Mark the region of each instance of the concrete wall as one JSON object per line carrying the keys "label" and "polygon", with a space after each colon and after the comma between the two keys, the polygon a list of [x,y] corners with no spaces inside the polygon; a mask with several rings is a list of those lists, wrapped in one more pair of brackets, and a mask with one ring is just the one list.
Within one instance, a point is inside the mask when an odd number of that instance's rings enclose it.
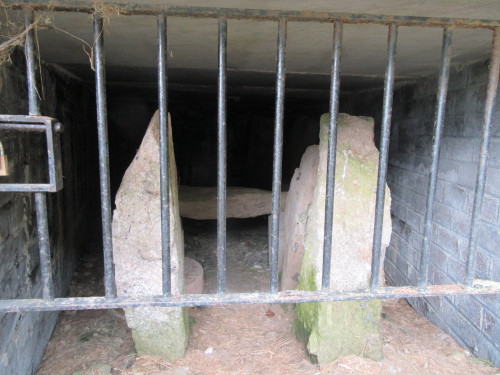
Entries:
{"label": "concrete wall", "polygon": [[[49,227],[56,297],[65,295],[76,264],[78,252],[84,243],[92,198],[96,191],[98,181],[95,175],[95,129],[93,125],[95,115],[92,91],[54,67],[42,65],[44,86],[40,93],[42,97],[42,114],[58,118],[64,125],[65,129],[61,139],[63,164],[64,189],[56,194],[48,194]],[[33,194],[0,193],[0,299],[27,298],[41,297],[41,282]],[[57,319],[57,313],[17,313],[13,314],[0,314],[0,374],[25,375],[35,372]],[[3,132],[0,136],[7,153],[12,173],[9,177],[1,177],[0,182],[38,179],[45,170],[46,158],[39,140],[13,133]],[[13,63],[0,66],[0,107],[3,114],[27,114],[27,104],[24,53],[19,50],[12,55]]]}
{"label": "concrete wall", "polygon": [[[441,153],[430,252],[429,282],[435,284],[459,283],[464,281],[468,240],[482,129],[482,121],[488,72],[488,62],[480,62],[466,67],[454,68],[451,72]],[[385,266],[387,281],[393,285],[415,285],[417,281],[422,241],[429,168],[430,164],[437,77],[433,76],[395,90],[391,137],[388,182],[392,195],[393,234],[386,256]],[[478,356],[488,358],[500,366],[500,297],[487,297],[464,296],[438,298],[416,299],[409,301],[418,312],[437,325]],[[500,222],[499,213],[500,191],[500,98],[497,97],[485,194],[479,233],[479,247],[476,269],[478,278],[500,281]],[[357,115],[375,116],[379,125],[382,104],[381,93],[372,93],[344,99],[345,110]]]}

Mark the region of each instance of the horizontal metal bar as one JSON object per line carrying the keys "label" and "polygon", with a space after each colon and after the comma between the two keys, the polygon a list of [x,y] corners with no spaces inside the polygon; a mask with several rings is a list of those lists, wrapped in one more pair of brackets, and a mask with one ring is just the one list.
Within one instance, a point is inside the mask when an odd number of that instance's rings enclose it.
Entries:
{"label": "horizontal metal bar", "polygon": [[17,131],[38,132],[45,132],[47,128],[46,125],[42,124],[33,124],[11,123],[0,123],[0,130]]}
{"label": "horizontal metal bar", "polygon": [[491,281],[475,280],[474,287],[468,288],[457,284],[443,285],[431,285],[424,292],[415,287],[386,287],[373,292],[367,290],[344,292],[305,291],[288,291],[276,293],[245,293],[215,294],[195,294],[169,297],[163,296],[120,297],[111,299],[103,297],[87,297],[57,298],[52,301],[45,301],[41,299],[28,299],[6,300],[0,301],[0,313],[7,313],[27,311],[81,310],[96,309],[107,309],[152,306],[164,307],[169,306],[202,306],[248,304],[291,303],[338,301],[378,299],[407,298],[460,295],[488,295],[500,293],[500,283]]}
{"label": "horizontal metal bar", "polygon": [[25,183],[27,184],[19,183],[10,183],[6,184],[0,184],[0,192],[27,192],[31,193],[44,192],[54,192],[58,191],[56,186],[52,184],[35,184]]}
{"label": "horizontal metal bar", "polygon": [[[377,24],[386,25],[393,23],[398,25],[438,27],[473,28],[484,28],[491,29],[500,27],[500,20],[459,18],[406,16],[343,13],[312,11],[272,10],[201,7],[168,6],[154,5],[139,2],[134,4],[127,3],[117,4],[117,9],[120,15],[156,15],[164,10],[168,16],[205,18],[250,19],[261,21],[274,21],[284,18],[290,21],[305,22],[331,22],[338,20],[344,23],[359,24]],[[53,4],[53,0],[43,0],[24,3],[17,0],[3,0],[4,4],[16,9],[28,6],[36,10],[55,12],[73,12],[94,13],[94,9],[89,1],[79,0],[66,0],[61,4]]]}

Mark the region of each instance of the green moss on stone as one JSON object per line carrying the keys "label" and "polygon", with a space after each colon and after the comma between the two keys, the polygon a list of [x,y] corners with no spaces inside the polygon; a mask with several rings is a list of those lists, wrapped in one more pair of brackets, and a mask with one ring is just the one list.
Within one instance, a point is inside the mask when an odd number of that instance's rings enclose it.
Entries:
{"label": "green moss on stone", "polygon": [[139,355],[157,355],[163,357],[165,360],[170,361],[183,357],[186,351],[189,331],[189,316],[186,308],[181,308],[181,318],[174,318],[170,321],[162,321],[142,319],[140,328],[132,329],[132,335],[136,350]]}
{"label": "green moss on stone", "polygon": [[[298,304],[295,309],[295,318],[293,330],[298,339],[306,344],[311,360],[318,363],[328,363],[341,356],[353,354],[376,360],[380,360],[383,356],[379,327],[381,312],[381,300],[371,300],[369,301],[352,301],[309,303]],[[355,232],[366,220],[366,212],[367,202],[373,200],[377,174],[377,161],[371,161],[363,160],[349,152],[349,145],[338,144],[337,152],[336,184],[346,182],[342,189],[350,197],[349,207],[343,207],[350,212],[342,212],[340,205],[336,205],[335,221],[348,216],[348,221],[343,223],[344,230]],[[318,290],[316,280],[318,272],[316,260],[320,246],[316,241],[315,236],[305,236],[305,248],[298,286],[298,290]],[[321,119],[320,134],[320,143],[326,144],[328,136],[328,115],[323,115]],[[314,230],[315,226],[322,223],[317,213],[309,213],[308,220],[312,221],[307,225],[307,230]],[[338,126],[348,126],[348,116],[339,114],[338,121]],[[323,172],[319,174],[317,184],[326,184],[326,177]],[[319,198],[318,205],[324,208],[324,196]],[[353,215],[355,211],[360,211],[358,215]]]}

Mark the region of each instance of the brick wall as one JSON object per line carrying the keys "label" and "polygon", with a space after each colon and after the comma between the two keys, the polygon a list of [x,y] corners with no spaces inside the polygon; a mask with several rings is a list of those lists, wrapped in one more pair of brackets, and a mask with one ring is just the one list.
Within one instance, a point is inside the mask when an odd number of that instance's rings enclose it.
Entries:
{"label": "brick wall", "polygon": [[[52,66],[42,65],[44,86],[40,93],[42,97],[42,114],[58,118],[64,125],[65,129],[61,138],[63,165],[64,189],[56,194],[49,193],[47,197],[53,272],[56,296],[61,296],[66,293],[75,265],[78,253],[85,241],[86,225],[93,196],[96,192],[97,182],[95,175],[95,138],[93,93],[76,80]],[[41,297],[41,281],[33,194],[0,193],[0,299],[23,298]],[[31,374],[35,372],[57,319],[57,313],[20,313],[16,314],[0,314],[0,374]],[[7,152],[12,174],[1,178],[1,182],[39,179],[45,170],[46,158],[39,140],[11,132],[2,134],[2,142]],[[12,55],[12,63],[0,66],[0,107],[3,114],[27,114],[25,67],[23,51],[18,50]]]}
{"label": "brick wall", "polygon": [[[474,190],[477,172],[488,71],[488,62],[481,62],[465,67],[451,69],[444,132],[439,163],[437,190],[430,250],[429,282],[434,284],[459,283],[464,281]],[[416,285],[422,244],[428,176],[431,159],[432,136],[436,96],[437,76],[425,78],[395,90],[392,121],[388,181],[392,196],[393,235],[386,255],[385,268],[387,281],[393,285]],[[500,297],[463,296],[438,298],[416,299],[409,301],[418,312],[437,325],[478,356],[488,358],[500,366]],[[500,189],[500,98],[497,97],[487,174],[485,194],[480,225],[476,274],[478,278],[500,281],[500,219],[499,215]],[[352,114],[374,116],[380,125],[382,101],[380,92],[346,99],[344,109]]]}

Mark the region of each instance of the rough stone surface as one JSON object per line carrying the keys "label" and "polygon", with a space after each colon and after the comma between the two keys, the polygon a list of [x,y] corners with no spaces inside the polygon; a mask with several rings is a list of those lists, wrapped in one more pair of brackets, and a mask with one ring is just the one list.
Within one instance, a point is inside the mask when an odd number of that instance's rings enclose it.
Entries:
{"label": "rough stone surface", "polygon": [[351,301],[320,303],[309,303],[301,305],[302,308],[296,310],[296,318],[293,329],[299,339],[307,343],[307,348],[312,362],[319,363],[329,363],[340,357],[354,354],[377,360],[383,358],[382,343],[379,330],[382,305],[381,300],[371,300],[369,301]]}
{"label": "rough stone surface", "polygon": [[302,158],[299,168],[295,170],[290,188],[286,200],[286,208],[284,213],[280,222],[280,261],[281,281],[280,279],[281,290],[291,290],[296,289],[299,277],[304,251],[304,240],[308,211],[313,196],[318,169],[319,155],[318,146],[314,145],[307,148]]}
{"label": "rough stone surface", "polygon": [[[378,152],[373,141],[373,119],[340,114],[338,122],[337,155],[335,182],[335,201],[331,271],[331,291],[342,291],[368,288],[370,275],[376,185],[378,162]],[[297,305],[296,313],[295,332],[306,341],[310,355],[320,363],[330,362],[340,355],[356,354],[378,359],[383,355],[378,330],[380,315],[380,301],[371,301],[367,303],[353,302],[346,302],[302,304]],[[303,260],[297,289],[306,290],[317,290],[321,284],[325,194],[328,129],[328,115],[321,117],[318,171],[312,201],[309,209],[305,231]],[[385,199],[384,220],[382,244],[383,253],[390,240],[391,227],[390,214],[390,196],[387,188]],[[339,351],[339,342],[347,343]],[[348,320],[339,317],[351,316]],[[336,329],[330,329],[333,323]]]}
{"label": "rough stone surface", "polygon": [[[116,209],[113,216],[113,251],[116,269],[116,278],[118,296],[150,295],[158,295],[162,294],[161,257],[160,182],[159,153],[159,114],[157,111],[152,119],[136,156],[124,176],[116,198]],[[188,322],[186,312],[181,307],[165,308],[150,307],[125,309],[127,322],[131,329],[138,354],[158,354],[168,359],[174,359],[183,356],[186,349],[188,334]],[[183,259],[183,237],[179,212],[177,174],[171,134],[171,126],[169,121],[170,147],[169,163],[170,183],[169,190],[170,202],[171,266],[172,272],[171,277],[172,291],[174,295],[182,293],[184,268]]]}
{"label": "rough stone surface", "polygon": [[[247,218],[271,214],[272,196],[270,191],[252,188],[240,187],[227,187],[226,218]],[[181,217],[200,220],[217,219],[217,187],[203,187],[181,186],[179,189],[180,213]],[[281,204],[283,209],[286,200],[286,193],[282,193]]]}

